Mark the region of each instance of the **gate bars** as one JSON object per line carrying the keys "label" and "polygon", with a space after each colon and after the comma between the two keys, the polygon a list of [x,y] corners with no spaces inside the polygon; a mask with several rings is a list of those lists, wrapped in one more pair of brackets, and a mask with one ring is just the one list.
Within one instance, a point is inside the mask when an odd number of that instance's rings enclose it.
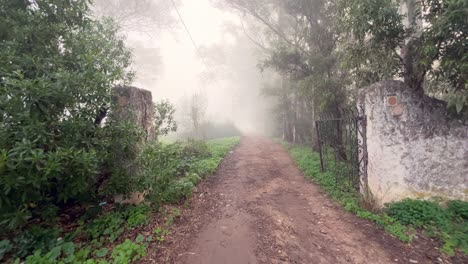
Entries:
{"label": "gate bars", "polygon": [[355,108],[340,109],[334,112],[321,113],[316,121],[316,127],[321,166],[322,172],[332,172],[335,176],[335,183],[344,189],[351,189],[360,190],[361,183],[367,181],[367,157],[366,134],[366,118],[363,107],[353,107]]}

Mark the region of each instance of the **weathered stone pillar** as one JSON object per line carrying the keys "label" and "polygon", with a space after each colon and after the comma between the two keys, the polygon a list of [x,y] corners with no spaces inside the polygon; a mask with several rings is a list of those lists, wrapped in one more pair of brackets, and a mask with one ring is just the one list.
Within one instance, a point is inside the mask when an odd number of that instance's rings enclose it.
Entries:
{"label": "weathered stone pillar", "polygon": [[[147,142],[155,139],[155,125],[154,121],[155,115],[155,111],[151,92],[140,88],[128,86],[120,86],[113,88],[117,95],[114,99],[116,104],[113,110],[112,116],[115,120],[119,120],[123,122],[130,122],[143,130],[146,134],[142,141],[138,144],[137,148],[139,149]],[[140,204],[144,199],[144,193],[139,192],[135,192],[126,197],[123,195],[116,195],[114,199],[116,203],[129,204]],[[136,169],[129,166],[129,175],[133,175]],[[129,161],[130,165],[133,161]]]}
{"label": "weathered stone pillar", "polygon": [[117,107],[114,111],[114,117],[120,120],[130,121],[145,131],[146,135],[145,141],[149,141],[154,139],[155,135],[154,119],[155,117],[154,106],[151,92],[140,88],[128,86],[120,86],[114,88],[116,95]]}

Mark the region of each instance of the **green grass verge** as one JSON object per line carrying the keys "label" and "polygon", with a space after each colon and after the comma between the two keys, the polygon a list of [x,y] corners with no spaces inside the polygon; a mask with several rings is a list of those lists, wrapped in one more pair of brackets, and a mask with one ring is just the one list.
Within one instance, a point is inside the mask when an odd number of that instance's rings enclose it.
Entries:
{"label": "green grass verge", "polygon": [[337,168],[331,168],[329,172],[321,172],[319,154],[313,151],[308,147],[293,145],[283,142],[281,142],[288,151],[295,162],[304,175],[320,186],[331,198],[344,207],[344,209],[364,219],[370,220],[383,227],[385,231],[404,242],[409,243],[411,242],[417,229],[423,232],[428,236],[437,238],[441,240],[443,244],[441,252],[452,256],[458,251],[464,254],[468,254],[468,202],[456,201],[451,201],[446,204],[446,208],[441,207],[437,201],[427,201],[411,199],[407,199],[387,205],[382,209],[378,211],[372,212],[363,208],[366,202],[362,195],[353,190],[338,188],[347,184],[346,182],[336,182],[335,175],[331,172]]}

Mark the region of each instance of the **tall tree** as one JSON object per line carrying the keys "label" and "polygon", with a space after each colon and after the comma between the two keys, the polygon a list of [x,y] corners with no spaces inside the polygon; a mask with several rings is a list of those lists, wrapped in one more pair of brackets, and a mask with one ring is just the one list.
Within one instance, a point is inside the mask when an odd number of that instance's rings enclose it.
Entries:
{"label": "tall tree", "polygon": [[[281,107],[286,113],[281,113],[281,117],[292,119],[282,122],[287,127],[283,129],[291,131],[283,133],[291,140],[301,139],[310,141],[314,135],[313,131],[314,123],[313,117],[316,111],[334,111],[345,106],[349,100],[349,95],[346,88],[347,72],[341,70],[337,50],[338,29],[335,22],[337,11],[333,1],[319,0],[282,1],[276,0],[249,1],[239,0],[226,1],[227,5],[242,13],[255,19],[264,26],[266,45],[262,45],[268,57],[260,63],[262,69],[268,68],[273,69],[284,78],[283,85],[275,89],[284,89],[283,93],[265,93],[271,95],[282,95],[277,99],[282,104],[286,103],[291,107]],[[290,93],[286,97],[284,92]]]}
{"label": "tall tree", "polygon": [[436,85],[433,91],[437,94],[445,94],[450,106],[454,106],[459,113],[468,103],[468,55],[468,19],[468,2],[463,0],[407,0],[398,2],[391,0],[339,0],[341,24],[349,34],[343,35],[344,51],[348,54],[347,63],[359,83],[366,84],[383,79],[401,76],[409,87],[423,93],[427,81],[440,81],[449,83],[449,85]]}

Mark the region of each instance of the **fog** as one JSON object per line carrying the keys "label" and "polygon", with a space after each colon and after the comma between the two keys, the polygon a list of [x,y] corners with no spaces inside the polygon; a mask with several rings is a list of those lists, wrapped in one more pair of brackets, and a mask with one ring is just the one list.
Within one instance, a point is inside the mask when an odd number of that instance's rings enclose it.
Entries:
{"label": "fog", "polygon": [[[240,16],[230,10],[216,6],[211,0],[180,0],[174,2],[180,14],[181,19],[170,0],[117,1],[110,5],[108,0],[99,0],[94,3],[97,16],[111,16],[121,25],[121,33],[125,36],[127,46],[133,50],[134,58],[133,69],[136,73],[133,85],[151,91],[155,102],[166,98],[177,107],[176,116],[179,122],[179,131],[184,129],[184,102],[195,93],[203,95],[206,99],[206,107],[205,122],[225,123],[232,122],[240,130],[245,133],[267,134],[271,129],[271,106],[266,97],[261,95],[261,88],[267,82],[272,80],[272,73],[261,72],[257,66],[257,62],[262,55],[261,51],[245,34]],[[186,23],[187,31],[182,23]]]}

